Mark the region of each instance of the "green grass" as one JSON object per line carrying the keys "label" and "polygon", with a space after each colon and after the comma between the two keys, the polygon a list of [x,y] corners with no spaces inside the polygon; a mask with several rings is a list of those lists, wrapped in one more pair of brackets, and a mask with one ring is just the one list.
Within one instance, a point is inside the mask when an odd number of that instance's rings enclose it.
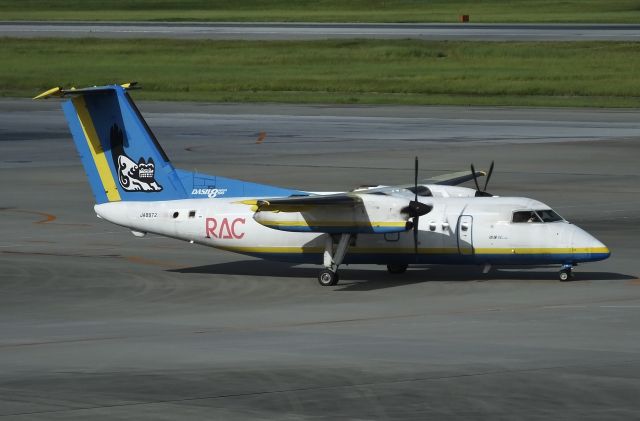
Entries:
{"label": "green grass", "polygon": [[0,38],[0,56],[4,59],[0,71],[0,95],[31,97],[53,86],[83,86],[136,80],[145,88],[135,96],[144,99],[246,102],[263,101],[302,103],[443,104],[626,107],[640,107],[640,43],[622,42],[517,43],[461,42],[430,42],[414,40],[372,40],[288,41],[178,41],[172,40],[18,39]]}
{"label": "green grass", "polygon": [[460,14],[469,14],[472,22],[585,22],[630,23],[640,22],[640,3],[636,0],[413,0],[240,0],[108,0],[3,0],[0,4],[0,20],[102,20],[179,21],[266,21],[371,22],[455,22]]}

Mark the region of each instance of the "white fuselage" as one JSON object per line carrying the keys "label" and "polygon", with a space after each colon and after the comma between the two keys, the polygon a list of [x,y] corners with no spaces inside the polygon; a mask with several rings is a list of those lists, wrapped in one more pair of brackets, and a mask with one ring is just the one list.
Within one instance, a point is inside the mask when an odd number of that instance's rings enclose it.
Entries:
{"label": "white fuselage", "polygon": [[[525,210],[550,209],[545,204],[531,199],[506,197],[421,197],[419,201],[434,206],[430,213],[420,217],[417,254],[414,247],[413,233],[408,231],[379,234],[358,234],[354,236],[343,263],[362,263],[385,264],[393,263],[520,264],[574,264],[579,262],[601,260],[609,256],[607,247],[585,231],[563,220],[549,223],[515,223],[512,219],[514,211]],[[152,233],[217,248],[274,260],[322,264],[325,240],[329,234],[313,232],[288,232],[266,227],[254,220],[255,208],[247,204],[251,198],[228,199],[190,199],[155,202],[110,202],[94,206],[97,215],[111,222],[128,228],[138,234]]]}

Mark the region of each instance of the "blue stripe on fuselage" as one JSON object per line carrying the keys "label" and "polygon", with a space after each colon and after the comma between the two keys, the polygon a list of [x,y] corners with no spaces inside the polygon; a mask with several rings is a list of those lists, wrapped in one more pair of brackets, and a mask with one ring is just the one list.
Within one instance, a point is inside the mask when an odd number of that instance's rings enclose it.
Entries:
{"label": "blue stripe on fuselage", "polygon": [[[466,255],[451,253],[420,253],[416,256],[412,253],[347,253],[342,264],[382,264],[395,263],[418,264],[480,264],[489,263],[499,265],[537,265],[591,262],[603,260],[610,256],[606,253],[546,254],[488,254]],[[241,252],[244,254],[268,260],[288,262],[321,264],[323,260],[323,254],[317,252],[301,253]]]}

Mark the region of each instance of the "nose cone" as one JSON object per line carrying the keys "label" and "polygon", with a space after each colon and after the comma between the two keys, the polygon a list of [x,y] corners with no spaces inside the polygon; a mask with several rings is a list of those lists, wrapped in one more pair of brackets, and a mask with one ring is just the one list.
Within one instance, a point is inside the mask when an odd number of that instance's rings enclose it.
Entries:
{"label": "nose cone", "polygon": [[604,244],[593,236],[585,231],[575,226],[576,231],[574,232],[572,244],[574,256],[577,256],[579,261],[597,261],[606,259],[611,255],[609,248]]}
{"label": "nose cone", "polygon": [[593,240],[590,247],[590,252],[591,256],[590,260],[593,261],[604,260],[610,257],[611,253],[608,247],[594,237],[592,237]]}

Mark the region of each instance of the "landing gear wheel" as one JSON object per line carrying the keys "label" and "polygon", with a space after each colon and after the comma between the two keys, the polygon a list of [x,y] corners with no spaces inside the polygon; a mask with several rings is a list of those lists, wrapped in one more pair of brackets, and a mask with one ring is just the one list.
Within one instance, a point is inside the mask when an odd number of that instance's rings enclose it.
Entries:
{"label": "landing gear wheel", "polygon": [[572,271],[569,267],[568,269],[562,269],[559,273],[559,280],[563,282],[570,281],[573,276]]}
{"label": "landing gear wheel", "polygon": [[407,271],[408,265],[404,264],[388,264],[387,267],[388,272],[392,274],[401,274]]}
{"label": "landing gear wheel", "polygon": [[339,280],[338,272],[334,272],[328,269],[325,269],[319,272],[318,279],[319,283],[323,286],[333,286],[337,284]]}

